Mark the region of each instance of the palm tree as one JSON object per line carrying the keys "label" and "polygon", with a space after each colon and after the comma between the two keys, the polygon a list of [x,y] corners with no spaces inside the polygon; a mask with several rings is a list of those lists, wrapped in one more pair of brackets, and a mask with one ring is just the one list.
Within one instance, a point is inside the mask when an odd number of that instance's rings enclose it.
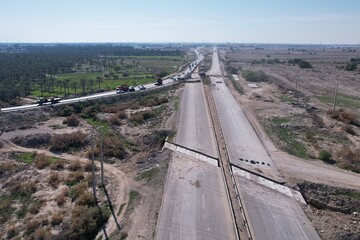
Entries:
{"label": "palm tree", "polygon": [[70,85],[69,87],[70,83],[70,79],[66,79],[64,80],[65,86],[65,95],[66,93],[66,87],[68,90],[68,94],[70,94]]}
{"label": "palm tree", "polygon": [[99,76],[97,76],[96,79],[98,83],[99,89],[101,88],[101,77]]}
{"label": "palm tree", "polygon": [[89,80],[91,90],[93,90],[93,86],[94,80],[92,79]]}
{"label": "palm tree", "polygon": [[84,95],[85,93],[86,81],[87,83],[86,79],[81,79],[80,83],[82,87],[83,93]]}
{"label": "palm tree", "polygon": [[77,82],[73,82],[72,81],[71,86],[74,90],[75,94],[77,93]]}

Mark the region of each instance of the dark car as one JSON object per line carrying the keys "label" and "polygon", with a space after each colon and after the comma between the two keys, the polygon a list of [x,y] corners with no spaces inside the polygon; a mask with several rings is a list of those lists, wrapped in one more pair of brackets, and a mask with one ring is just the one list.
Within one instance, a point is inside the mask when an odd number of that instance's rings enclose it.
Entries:
{"label": "dark car", "polygon": [[131,85],[128,89],[129,92],[134,92],[135,90],[136,89],[132,86]]}

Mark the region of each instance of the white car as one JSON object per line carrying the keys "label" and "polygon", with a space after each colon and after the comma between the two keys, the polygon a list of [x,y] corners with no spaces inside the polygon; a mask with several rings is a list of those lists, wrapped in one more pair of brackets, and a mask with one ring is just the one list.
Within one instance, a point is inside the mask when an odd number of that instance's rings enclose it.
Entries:
{"label": "white car", "polygon": [[147,88],[143,85],[140,85],[138,86],[139,90],[145,90]]}

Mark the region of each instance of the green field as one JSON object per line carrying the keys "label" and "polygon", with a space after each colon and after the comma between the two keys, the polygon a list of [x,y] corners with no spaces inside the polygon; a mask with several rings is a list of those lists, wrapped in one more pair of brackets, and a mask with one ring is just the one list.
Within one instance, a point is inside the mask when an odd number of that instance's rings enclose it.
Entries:
{"label": "green field", "polygon": [[83,85],[85,86],[84,91],[86,93],[94,91],[97,89],[114,90],[118,85],[126,84],[135,86],[141,84],[155,82],[155,74],[162,72],[169,74],[177,71],[180,66],[187,62],[183,57],[175,56],[130,56],[126,57],[106,57],[100,59],[100,61],[104,61],[97,66],[83,65],[77,68],[77,72],[52,75],[53,79],[48,79],[43,83],[42,92],[40,84],[36,85],[33,91],[31,91],[31,95],[38,97],[62,96],[68,94],[83,93]]}
{"label": "green field", "polygon": [[[348,95],[338,94],[337,96],[336,105],[337,107],[348,108],[352,108],[357,109],[355,108],[360,108],[360,98],[354,97]],[[315,98],[316,98],[322,102],[325,103],[331,104],[332,102],[332,97],[330,96],[315,96]]]}

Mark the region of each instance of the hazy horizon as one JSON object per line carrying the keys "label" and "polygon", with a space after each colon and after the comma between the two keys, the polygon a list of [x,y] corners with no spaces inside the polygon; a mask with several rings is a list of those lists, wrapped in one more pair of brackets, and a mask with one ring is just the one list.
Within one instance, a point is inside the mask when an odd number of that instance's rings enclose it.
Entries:
{"label": "hazy horizon", "polygon": [[159,0],[149,1],[145,0],[131,1],[127,0],[117,1],[113,0],[99,1],[84,0],[70,1],[39,0],[29,1],[24,0],[10,1],[2,0],[1,5],[3,10],[0,16],[0,43],[191,43],[290,44],[358,45],[360,41],[360,1],[352,0],[345,1],[331,0],[323,0],[313,1],[307,0],[290,2],[281,0],[268,1],[264,0],[252,1],[228,0],[224,2],[207,0],[189,1]]}

